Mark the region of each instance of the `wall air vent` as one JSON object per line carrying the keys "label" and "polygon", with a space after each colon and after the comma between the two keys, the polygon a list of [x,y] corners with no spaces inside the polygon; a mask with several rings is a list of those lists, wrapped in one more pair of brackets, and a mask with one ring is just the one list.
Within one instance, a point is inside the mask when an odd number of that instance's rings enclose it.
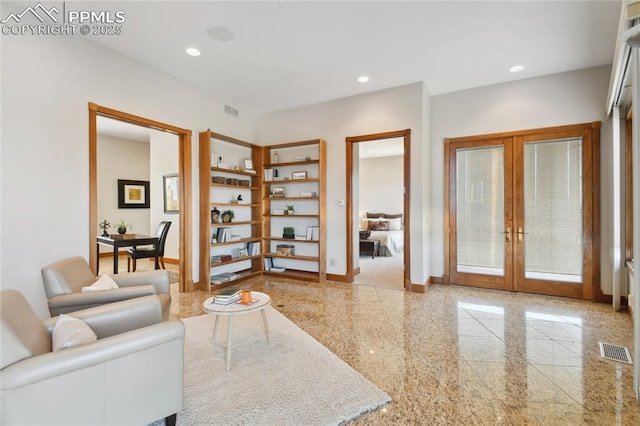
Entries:
{"label": "wall air vent", "polygon": [[237,118],[239,117],[239,111],[236,109],[230,106],[226,105],[224,105],[224,112]]}

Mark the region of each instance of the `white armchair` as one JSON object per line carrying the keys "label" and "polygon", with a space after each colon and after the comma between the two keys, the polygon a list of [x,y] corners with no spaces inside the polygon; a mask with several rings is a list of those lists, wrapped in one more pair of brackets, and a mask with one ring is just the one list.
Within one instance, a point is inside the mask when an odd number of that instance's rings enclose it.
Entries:
{"label": "white armchair", "polygon": [[169,317],[171,300],[168,270],[158,270],[110,275],[120,288],[115,289],[82,293],[82,287],[89,286],[95,282],[97,278],[93,273],[83,257],[78,256],[61,260],[44,267],[41,271],[50,314],[54,316],[118,301],[150,295],[158,295],[161,301],[163,317],[166,321]]}
{"label": "white armchair", "polygon": [[167,425],[175,425],[177,413],[182,409],[183,395],[183,368],[184,326],[181,321],[162,321],[161,305],[158,296],[148,296],[110,304],[72,313],[74,317],[82,319],[97,335],[98,341],[53,352],[51,334],[57,318],[42,321],[35,314],[23,296],[15,290],[0,291],[0,352],[0,381],[1,397],[0,424],[61,425],[144,425],[165,418]]}

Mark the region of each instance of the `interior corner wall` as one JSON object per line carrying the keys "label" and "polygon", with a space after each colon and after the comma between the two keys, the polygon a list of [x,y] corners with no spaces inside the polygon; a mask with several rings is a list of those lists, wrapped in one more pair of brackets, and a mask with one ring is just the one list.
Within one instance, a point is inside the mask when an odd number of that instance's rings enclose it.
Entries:
{"label": "interior corner wall", "polygon": [[426,243],[420,238],[424,233],[423,185],[428,185],[428,180],[423,179],[424,115],[423,111],[425,91],[422,82],[408,85],[281,111],[263,114],[260,120],[259,133],[261,146],[301,140],[320,138],[327,140],[327,164],[326,223],[330,224],[327,228],[327,273],[341,275],[346,273],[346,209],[338,203],[346,198],[346,137],[400,130],[411,129],[411,169],[410,173],[411,187],[411,282],[424,285],[429,269],[425,265],[423,248]]}
{"label": "interior corner wall", "polygon": [[[602,120],[601,141],[602,158],[608,158],[611,147],[611,134],[605,109],[611,66],[607,65],[587,69],[557,74],[435,96],[431,98],[431,209],[431,240],[430,253],[432,275],[442,277],[444,261],[444,233],[442,225],[444,221],[444,190],[443,186],[444,160],[443,139],[450,138],[575,124]],[[601,265],[602,287],[605,294],[611,294],[611,266],[609,253],[611,248],[611,235],[601,235]],[[601,206],[601,222],[611,221],[611,208],[602,201]],[[608,176],[612,174],[610,162],[601,161],[601,176]],[[602,184],[601,193],[606,194],[609,189]]]}
{"label": "interior corner wall", "polygon": [[225,102],[193,86],[78,36],[24,36],[2,35],[0,86],[2,93],[0,104],[2,119],[1,137],[2,145],[0,194],[2,207],[0,244],[3,248],[0,269],[0,287],[20,290],[40,317],[49,317],[40,270],[43,266],[63,258],[80,255],[86,258],[95,247],[89,240],[89,195],[88,106],[89,102],[180,127],[192,130],[192,224],[193,277],[198,281],[198,132],[208,129],[244,140],[256,140],[259,114],[238,104],[230,103],[241,111],[239,119],[224,113]]}
{"label": "interior corner wall", "polygon": [[[98,135],[97,142],[97,215],[99,223],[106,219],[111,225],[111,229],[106,232],[116,233],[116,224],[122,219],[131,224],[132,228],[129,232],[147,234],[149,227],[149,209],[118,209],[118,179],[150,181],[150,143],[103,135]],[[112,247],[100,246],[100,253],[113,252]]]}

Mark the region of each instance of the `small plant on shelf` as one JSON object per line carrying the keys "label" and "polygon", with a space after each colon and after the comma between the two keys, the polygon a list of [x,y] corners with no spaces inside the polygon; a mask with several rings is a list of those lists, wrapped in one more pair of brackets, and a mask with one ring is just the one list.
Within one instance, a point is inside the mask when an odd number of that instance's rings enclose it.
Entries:
{"label": "small plant on shelf", "polygon": [[295,233],[295,231],[293,227],[284,227],[283,230],[283,238],[288,239],[294,239],[295,237],[294,231]]}
{"label": "small plant on shelf", "polygon": [[224,223],[228,223],[232,221],[235,217],[235,214],[233,210],[226,210],[224,211],[223,211],[221,216]]}
{"label": "small plant on shelf", "polygon": [[296,212],[295,211],[294,205],[287,205],[287,210],[286,210],[288,215],[292,215]]}

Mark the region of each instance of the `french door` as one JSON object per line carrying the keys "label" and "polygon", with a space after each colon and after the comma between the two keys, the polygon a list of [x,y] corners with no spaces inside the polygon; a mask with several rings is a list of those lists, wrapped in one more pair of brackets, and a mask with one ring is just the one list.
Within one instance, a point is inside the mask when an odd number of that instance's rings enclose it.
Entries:
{"label": "french door", "polygon": [[448,139],[446,147],[448,219],[448,278],[451,283],[490,288],[588,299],[593,297],[594,254],[593,237],[594,192],[593,179],[593,126],[588,124],[489,137]]}

